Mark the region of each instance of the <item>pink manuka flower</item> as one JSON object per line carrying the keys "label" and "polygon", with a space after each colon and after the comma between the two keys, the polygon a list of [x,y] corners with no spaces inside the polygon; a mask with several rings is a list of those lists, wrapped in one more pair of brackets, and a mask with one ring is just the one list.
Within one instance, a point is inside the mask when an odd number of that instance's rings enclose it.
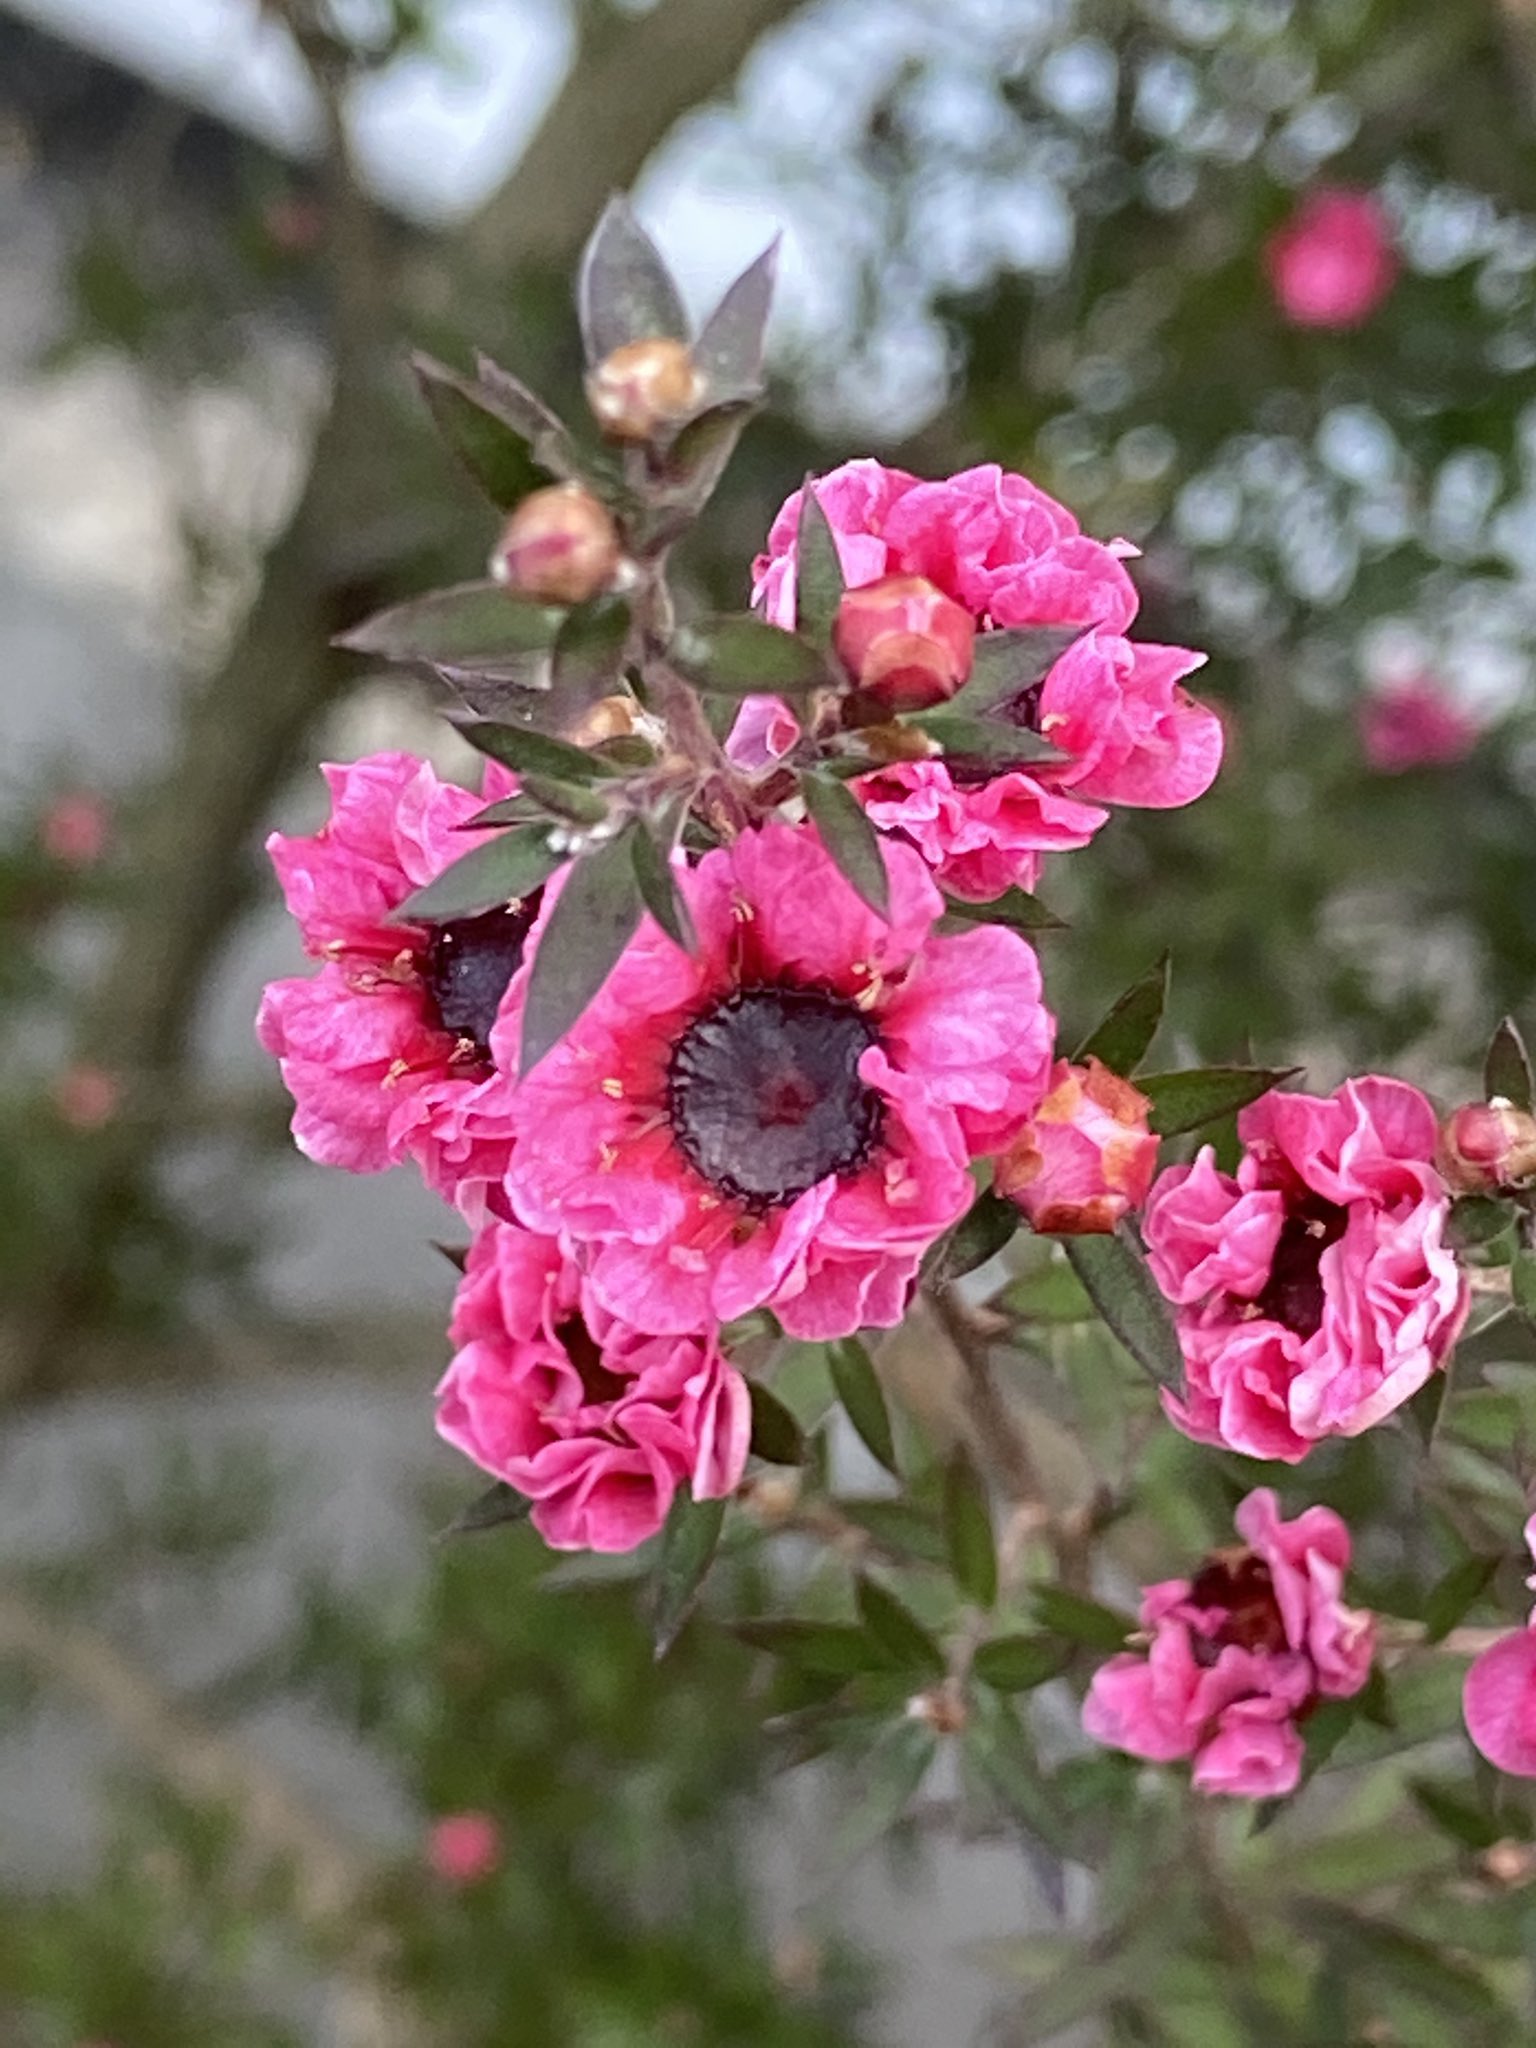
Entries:
{"label": "pink manuka flower", "polygon": [[1288,222],[1271,236],[1264,253],[1270,282],[1281,311],[1296,326],[1347,330],[1362,325],[1391,292],[1400,271],[1388,219],[1379,201],[1368,192],[1342,187],[1322,187],[1304,196]]}
{"label": "pink manuka flower", "polygon": [[[887,845],[890,921],[873,913],[846,883],[813,831],[772,823],[676,873],[700,936],[697,955],[686,955],[648,919],[594,1002],[566,1038],[521,1082],[509,1195],[520,1220],[575,1247],[601,1305],[650,1329],[687,1334],[768,1304],[792,1335],[819,1339],[900,1321],[924,1250],[966,1210],[974,1194],[967,1160],[1007,1145],[1038,1104],[1048,1078],[1053,1024],[1041,1002],[1038,963],[1025,940],[997,927],[935,937],[944,902],[915,851]],[[517,1047],[516,1015],[505,1011],[492,1041],[504,1062]]]}
{"label": "pink manuka flower", "polygon": [[427,1843],[427,1861],[435,1876],[457,1890],[480,1882],[494,1873],[501,1861],[502,1849],[500,1828],[492,1816],[482,1811],[469,1811],[442,1816],[430,1826]]}
{"label": "pink manuka flower", "polygon": [[1084,1704],[1083,1725],[1090,1738],[1154,1762],[1192,1759],[1194,1787],[1207,1793],[1256,1798],[1283,1796],[1296,1788],[1304,1753],[1297,1723],[1320,1699],[1352,1697],[1367,1683],[1374,1650],[1374,1617],[1344,1606],[1340,1597],[1351,1546],[1346,1526],[1331,1510],[1315,1505],[1287,1523],[1270,1488],[1250,1493],[1236,1510],[1235,1524],[1245,1546],[1213,1553],[1193,1579],[1164,1582],[1145,1588],[1139,1616],[1151,1639],[1145,1653],[1116,1655],[1096,1673]]}
{"label": "pink manuka flower", "polygon": [[723,1358],[714,1335],[645,1335],[607,1312],[555,1239],[493,1220],[475,1238],[455,1303],[450,1335],[458,1350],[438,1390],[438,1433],[492,1474],[534,1500],[531,1521],[552,1548],[630,1551],[660,1529],[679,1485],[688,1484],[696,1500],[730,1495],[741,1477],[752,1427],[746,1382]]}
{"label": "pink manuka flower", "polygon": [[1474,749],[1482,730],[1479,721],[1453,701],[1432,677],[1421,676],[1383,687],[1364,698],[1359,706],[1358,725],[1362,747],[1368,767],[1378,774],[1399,774],[1419,767],[1449,766],[1465,758]]}
{"label": "pink manuka flower", "polygon": [[958,778],[953,765],[939,760],[894,763],[857,781],[856,792],[872,820],[885,832],[901,836],[917,848],[947,893],[973,901],[990,902],[1012,886],[1035,890],[1045,853],[1085,847],[1109,813],[1049,789],[1032,773],[1015,770],[970,782]]}
{"label": "pink manuka flower", "polygon": [[494,1069],[488,1048],[492,1023],[521,955],[538,899],[434,925],[387,922],[396,906],[489,836],[458,829],[487,802],[516,788],[513,779],[492,763],[482,795],[440,780],[429,764],[401,752],[323,769],[333,796],[332,818],[312,837],[270,836],[268,850],[308,951],[325,962],[316,976],[275,981],[265,991],[256,1024],[261,1044],[279,1059],[284,1082],[297,1103],[292,1128],[300,1149],[318,1162],[370,1173],[413,1158],[434,1190],[476,1212],[486,1186],[504,1176],[510,1148],[509,1085]]}
{"label": "pink manuka flower", "polygon": [[[1498,1769],[1515,1776],[1536,1777],[1536,1615],[1534,1611],[1525,1628],[1510,1633],[1477,1656],[1467,1672],[1463,1694],[1464,1719],[1475,1746]],[[1525,1523],[1524,1536],[1527,1548],[1536,1555],[1536,1518],[1535,1514]],[[1536,1590],[1535,1575],[1526,1584]]]}
{"label": "pink manuka flower", "polygon": [[85,869],[95,865],[105,852],[110,835],[110,814],[105,799],[88,789],[62,792],[48,804],[39,823],[39,840],[49,858],[68,868]]}
{"label": "pink manuka flower", "polygon": [[1150,1267],[1162,1292],[1174,1304],[1186,1366],[1185,1397],[1162,1396],[1171,1419],[1191,1437],[1256,1456],[1295,1462],[1324,1436],[1358,1434],[1398,1408],[1442,1365],[1466,1318],[1470,1288],[1444,1238],[1451,1197],[1433,1162],[1437,1135],[1434,1112],[1423,1094],[1396,1079],[1367,1077],[1347,1082],[1329,1098],[1273,1092],[1241,1112],[1237,1127],[1246,1149],[1235,1179],[1216,1169],[1213,1148],[1203,1147],[1193,1165],[1170,1168],[1154,1184],[1143,1223]]}
{"label": "pink manuka flower", "polygon": [[1149,1101],[1131,1084],[1091,1057],[1083,1067],[1058,1059],[1052,1072],[1051,1089],[1022,1134],[999,1163],[994,1182],[997,1191],[1016,1202],[1037,1232],[1068,1235],[1105,1233],[1145,1202],[1156,1164],[1158,1140],[1148,1127]]}

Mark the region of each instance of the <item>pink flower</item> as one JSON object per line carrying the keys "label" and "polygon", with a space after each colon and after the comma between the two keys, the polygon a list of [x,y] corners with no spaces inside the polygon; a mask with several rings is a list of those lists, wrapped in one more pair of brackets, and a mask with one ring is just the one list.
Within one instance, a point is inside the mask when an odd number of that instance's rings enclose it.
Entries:
{"label": "pink flower", "polygon": [[[819,1339],[900,1320],[925,1249],[970,1205],[969,1158],[1005,1147],[1038,1104],[1048,1075],[1053,1022],[1041,1004],[1038,962],[1025,940],[995,926],[938,938],[942,899],[914,851],[889,844],[890,922],[870,911],[842,878],[813,831],[771,823],[677,874],[701,938],[697,956],[685,955],[648,920],[579,1024],[521,1083],[509,1198],[527,1227],[561,1235],[585,1261],[594,1297],[606,1308],[649,1329],[687,1334],[768,1304],[791,1334]],[[516,1020],[505,1012],[494,1038],[504,1060],[516,1042]]]}
{"label": "pink flower", "polygon": [[1296,1462],[1323,1436],[1358,1434],[1398,1408],[1443,1363],[1466,1318],[1470,1289],[1444,1239],[1451,1197],[1434,1164],[1435,1114],[1420,1092],[1396,1080],[1368,1077],[1347,1082],[1329,1098],[1272,1093],[1240,1113],[1238,1129],[1246,1149],[1235,1179],[1219,1171],[1207,1146],[1192,1165],[1169,1168],[1152,1188],[1143,1224],[1151,1272],[1175,1309],[1187,1369],[1185,1397],[1163,1396],[1167,1413],[1188,1435],[1256,1456]]}
{"label": "pink flower", "polygon": [[1108,812],[1058,793],[1033,774],[1015,770],[970,782],[956,779],[955,768],[941,760],[895,763],[857,781],[853,787],[873,821],[885,832],[903,837],[917,848],[946,892],[973,901],[991,901],[1013,885],[1034,891],[1045,853],[1083,847],[1108,819]]}
{"label": "pink flower", "polygon": [[78,869],[90,868],[100,860],[107,846],[110,829],[110,813],[104,799],[92,791],[73,791],[61,794],[51,801],[44,812],[39,829],[39,839],[47,856],[61,865]]}
{"label": "pink flower", "polygon": [[1441,686],[1426,675],[1383,688],[1364,698],[1358,710],[1359,733],[1367,765],[1378,774],[1399,774],[1416,768],[1452,765],[1469,755],[1482,732],[1479,722],[1447,696]]}
{"label": "pink flower", "polygon": [[74,1129],[84,1132],[100,1129],[114,1118],[121,1104],[123,1087],[117,1077],[96,1065],[80,1062],[65,1069],[55,1079],[52,1090],[55,1105],[62,1119]]}
{"label": "pink flower", "polygon": [[660,1529],[679,1485],[689,1484],[695,1499],[726,1497],[741,1479],[751,1428],[749,1395],[743,1377],[724,1361],[714,1336],[648,1336],[609,1314],[555,1239],[492,1221],[474,1239],[450,1326],[456,1354],[438,1390],[438,1431],[482,1467],[535,1501],[531,1519],[551,1547],[612,1552],[630,1551]]}
{"label": "pink flower", "polygon": [[1148,1126],[1149,1102],[1136,1088],[1091,1057],[1083,1067],[1059,1059],[1053,1068],[1051,1089],[1028,1126],[999,1163],[994,1183],[997,1191],[1017,1202],[1035,1231],[1058,1234],[1105,1233],[1145,1202],[1155,1168],[1158,1142]]}
{"label": "pink flower", "polygon": [[1239,1504],[1234,1521],[1244,1546],[1213,1553],[1193,1579],[1163,1582],[1144,1589],[1140,1618],[1151,1639],[1145,1653],[1116,1655],[1096,1673],[1084,1704],[1083,1726],[1092,1739],[1154,1762],[1192,1759],[1194,1786],[1204,1792],[1255,1798],[1283,1796],[1296,1788],[1304,1752],[1297,1724],[1320,1699],[1351,1697],[1366,1685],[1374,1652],[1374,1617],[1341,1604],[1342,1581],[1350,1556],[1349,1532],[1332,1510],[1313,1506],[1289,1523],[1280,1518],[1275,1493],[1261,1487]]}
{"label": "pink flower", "polygon": [[[1463,1690],[1464,1719],[1475,1746],[1496,1768],[1515,1776],[1536,1777],[1536,1615],[1534,1611],[1525,1629],[1512,1632],[1476,1657],[1468,1671]],[[1527,1548],[1536,1555],[1536,1518],[1534,1514],[1526,1523],[1524,1533]],[[1535,1577],[1527,1580],[1528,1587],[1536,1588]]]}
{"label": "pink flower", "polygon": [[1296,326],[1343,329],[1361,326],[1386,298],[1396,282],[1399,266],[1391,241],[1390,225],[1379,201],[1370,192],[1326,186],[1304,196],[1289,221],[1270,238],[1264,254],[1272,288],[1284,316]]}
{"label": "pink flower", "polygon": [[427,1862],[436,1877],[455,1888],[464,1888],[484,1880],[498,1868],[502,1854],[500,1827],[492,1816],[480,1811],[468,1811],[441,1817],[432,1824],[427,1841]]}
{"label": "pink flower", "polygon": [[324,962],[317,975],[269,983],[256,1022],[261,1044],[278,1058],[285,1084],[295,1099],[294,1137],[309,1158],[357,1172],[372,1172],[414,1158],[432,1188],[477,1213],[487,1186],[503,1178],[510,1149],[509,1082],[495,1071],[488,1049],[491,1026],[521,954],[538,899],[434,925],[390,923],[390,912],[488,836],[459,829],[490,798],[511,792],[513,779],[492,766],[482,796],[440,781],[429,764],[396,752],[323,769],[334,799],[331,819],[313,837],[270,836],[268,850],[308,951]]}

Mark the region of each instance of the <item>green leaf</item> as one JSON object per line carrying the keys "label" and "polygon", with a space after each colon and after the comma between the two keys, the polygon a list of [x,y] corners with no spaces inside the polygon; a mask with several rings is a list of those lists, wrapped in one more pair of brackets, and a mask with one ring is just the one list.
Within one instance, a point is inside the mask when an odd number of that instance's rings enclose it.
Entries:
{"label": "green leaf", "polygon": [[1500,1310],[1461,1339],[1455,1351],[1455,1370],[1458,1383],[1465,1384],[1463,1375],[1493,1364],[1509,1363],[1536,1364],[1536,1328],[1526,1316],[1512,1308]]}
{"label": "green leaf", "polygon": [[670,939],[686,953],[696,953],[699,941],[692,915],[669,860],[686,808],[684,804],[658,825],[642,820],[633,836],[632,847],[636,881],[643,904]]}
{"label": "green leaf", "polygon": [[605,598],[574,608],[565,619],[554,642],[548,696],[551,719],[544,729],[553,730],[557,724],[571,727],[598,702],[623,690],[623,666],[630,625],[629,608],[621,598]]}
{"label": "green leaf", "polygon": [[485,581],[449,587],[378,612],[337,638],[334,644],[347,650],[378,655],[393,661],[415,661],[467,668],[494,664],[500,659],[552,647],[564,612],[522,599],[493,582]]}
{"label": "green leaf", "polygon": [[1255,1067],[1211,1067],[1135,1076],[1134,1086],[1149,1098],[1152,1105],[1149,1117],[1150,1129],[1165,1138],[1194,1130],[1242,1108],[1300,1072],[1300,1068],[1274,1069]]}
{"label": "green leaf", "polygon": [[582,469],[606,471],[604,457],[579,454],[568,430],[558,416],[521,381],[483,353],[476,353],[475,399],[526,441],[535,464],[550,474],[565,480],[582,480]]}
{"label": "green leaf", "polygon": [[1117,1074],[1129,1077],[1146,1054],[1161,1021],[1169,992],[1170,956],[1165,952],[1142,977],[1129,986],[1071,1056],[1074,1062],[1084,1062],[1092,1055]]}
{"label": "green leaf", "polygon": [[1446,1572],[1431,1590],[1426,1599],[1423,1614],[1426,1642],[1432,1644],[1443,1640],[1462,1620],[1473,1603],[1488,1585],[1497,1569],[1499,1561],[1497,1557],[1472,1555],[1465,1558]]}
{"label": "green leaf", "polygon": [[904,1718],[889,1725],[859,1764],[860,1798],[834,1833],[830,1851],[833,1861],[845,1861],[863,1853],[899,1821],[929,1770],[938,1745],[933,1730],[921,1720]]}
{"label": "green leaf", "polygon": [[1032,895],[1021,888],[1014,887],[989,902],[973,902],[946,895],[946,918],[967,925],[1000,925],[1019,932],[1068,929],[1065,922]]}
{"label": "green leaf", "polygon": [[888,1471],[899,1477],[891,1421],[882,1386],[866,1348],[856,1336],[833,1341],[828,1348],[829,1371],[835,1392],[859,1438],[871,1455]]}
{"label": "green leaf", "polygon": [[460,1535],[483,1532],[492,1528],[524,1522],[531,1513],[534,1503],[503,1481],[497,1481],[464,1508],[438,1533],[437,1540],[444,1541]]}
{"label": "green leaf", "polygon": [[591,783],[575,781],[524,771],[522,775],[522,794],[550,816],[583,828],[590,828],[605,822],[609,814],[609,801]]}
{"label": "green leaf", "polygon": [[923,1265],[924,1284],[938,1288],[979,1268],[1011,1241],[1020,1227],[1021,1219],[1017,1207],[988,1188],[979,1195],[959,1223],[933,1247]]}
{"label": "green leaf", "polygon": [[692,1613],[719,1546],[727,1504],[724,1499],[696,1501],[681,1487],[675,1496],[661,1537],[660,1554],[651,1587],[651,1611],[654,1654],[658,1661],[666,1655]]}
{"label": "green leaf", "polygon": [[1178,1395],[1183,1394],[1184,1362],[1170,1307],[1153,1280],[1143,1250],[1131,1227],[1123,1223],[1114,1234],[1073,1236],[1063,1240],[1066,1255],[1106,1325],[1135,1360],[1161,1386]]}
{"label": "green leaf", "polygon": [[404,901],[390,915],[390,922],[447,921],[528,898],[562,863],[565,856],[551,848],[546,828],[529,826],[512,829],[470,852]]}
{"label": "green leaf", "polygon": [[648,493],[652,503],[666,508],[667,515],[645,526],[647,551],[653,551],[661,540],[685,532],[689,518],[707,502],[729,462],[742,433],[759,408],[757,401],[738,400],[710,407],[687,422],[664,449],[652,455]]}
{"label": "green leaf", "polygon": [[1536,1321],[1536,1253],[1522,1248],[1515,1253],[1511,1268],[1511,1297],[1515,1308],[1529,1319]]}
{"label": "green leaf", "polygon": [[997,1559],[990,1509],[983,1483],[965,1449],[957,1447],[946,1464],[943,1500],[943,1518],[951,1571],[962,1592],[979,1607],[990,1608],[997,1597]]}
{"label": "green leaf", "polygon": [[941,1678],[945,1670],[945,1659],[938,1643],[896,1596],[863,1574],[856,1580],[855,1595],[861,1620],[870,1636],[883,1645],[897,1667]]}
{"label": "green leaf", "polygon": [[995,1638],[979,1647],[973,1660],[972,1671],[976,1679],[998,1691],[1009,1693],[1029,1690],[1059,1675],[1070,1660],[1070,1654],[1058,1639],[1050,1635],[1019,1633]]}
{"label": "green leaf", "polygon": [[1407,1788],[1419,1807],[1437,1828],[1465,1846],[1475,1850],[1485,1850],[1502,1838],[1504,1831],[1500,1823],[1475,1805],[1459,1797],[1448,1788],[1425,1779],[1409,1779]]}
{"label": "green leaf", "polygon": [[1491,1196],[1467,1195],[1452,1202],[1447,1236],[1455,1249],[1469,1249],[1489,1242],[1503,1233],[1510,1225],[1512,1218],[1508,1205]]}
{"label": "green leaf", "polygon": [[1533,1108],[1533,1079],[1530,1059],[1521,1033],[1511,1018],[1505,1017],[1498,1026],[1489,1045],[1484,1064],[1484,1085],[1488,1098],[1503,1098],[1518,1108],[1529,1111]]}
{"label": "green leaf", "polygon": [[679,629],[669,650],[672,663],[682,677],[704,692],[738,697],[762,693],[796,695],[830,682],[828,666],[822,652],[800,637],[748,613],[712,615]]}
{"label": "green leaf", "polygon": [[763,387],[765,342],[782,237],[776,236],[760,256],[734,280],[704,324],[694,350],[695,364],[704,377],[712,399],[755,397]]}
{"label": "green leaf", "polygon": [[796,629],[817,642],[828,642],[846,586],[833,531],[814,489],[814,478],[808,474],[803,483],[796,546]]}
{"label": "green leaf", "polygon": [[1487,1984],[1471,1969],[1448,1959],[1436,1944],[1333,1901],[1325,1903],[1300,1900],[1291,1909],[1309,1936],[1343,1946],[1355,1981],[1381,1974],[1456,2019],[1486,2025],[1509,2017]]}
{"label": "green leaf", "polygon": [[572,743],[533,730],[486,720],[461,723],[457,729],[474,749],[523,775],[552,778],[579,784],[597,780],[615,773],[613,766]]}
{"label": "green leaf", "polygon": [[1030,1587],[1035,1616],[1043,1626],[1072,1642],[1097,1650],[1112,1651],[1121,1649],[1136,1625],[1133,1619],[1099,1602],[1052,1583],[1041,1583]]}
{"label": "green leaf", "polygon": [[1060,760],[1063,755],[1049,741],[1025,728],[948,709],[920,713],[902,721],[920,730],[942,750],[943,758],[983,766],[996,772]]}
{"label": "green leaf", "polygon": [[985,631],[976,636],[971,676],[953,701],[956,709],[971,715],[987,710],[1041,681],[1062,654],[1082,636],[1082,628],[1023,627]]}
{"label": "green leaf", "polygon": [[681,295],[664,260],[623,196],[613,195],[583,253],[578,282],[578,313],[588,364],[598,365],[618,348],[634,341],[655,338],[687,339],[689,330]]}
{"label": "green leaf", "polygon": [[804,1462],[806,1454],[805,1439],[799,1423],[789,1409],[760,1381],[748,1380],[748,1388],[751,1405],[751,1434],[749,1447],[752,1454],[768,1463],[797,1467]]}
{"label": "green leaf", "polygon": [[[555,473],[534,458],[525,429],[506,417],[497,401],[477,384],[423,354],[412,357],[412,368],[434,420],[462,463],[496,506],[508,511]],[[562,438],[563,430],[553,415],[546,415],[546,432]]]}
{"label": "green leaf", "polygon": [[977,1694],[972,1718],[965,1737],[965,1755],[1027,1836],[1059,1857],[1072,1853],[1073,1830],[1054,1786],[1043,1775],[1028,1736],[1012,1703],[992,1692]]}
{"label": "green leaf", "polygon": [[866,1532],[881,1550],[943,1566],[948,1560],[947,1544],[935,1519],[905,1501],[840,1499],[836,1504],[846,1519]]}
{"label": "green leaf", "polygon": [[850,1677],[874,1671],[889,1671],[892,1667],[888,1653],[861,1628],[848,1624],[786,1618],[737,1623],[733,1631],[739,1639],[804,1671],[835,1677]]}
{"label": "green leaf", "polygon": [[633,861],[633,840],[638,826],[633,822],[575,862],[556,901],[535,956],[526,995],[519,1071],[525,1075],[565,1036],[603,986],[641,921],[642,904]]}
{"label": "green leaf", "polygon": [[863,901],[880,917],[889,917],[889,879],[879,835],[857,798],[841,783],[809,774],[801,784],[807,811],[836,867]]}

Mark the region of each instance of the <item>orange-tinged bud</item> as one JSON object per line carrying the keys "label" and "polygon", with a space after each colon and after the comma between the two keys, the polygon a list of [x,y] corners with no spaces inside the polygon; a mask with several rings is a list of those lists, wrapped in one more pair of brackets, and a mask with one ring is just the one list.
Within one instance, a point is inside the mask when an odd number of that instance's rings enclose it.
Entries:
{"label": "orange-tinged bud", "polygon": [[605,434],[616,440],[642,442],[654,439],[660,431],[690,418],[703,398],[704,382],[687,344],[677,339],[656,337],[626,344],[613,351],[587,376],[586,389],[591,410]]}
{"label": "orange-tinged bud", "polygon": [[994,1183],[998,1191],[1016,1202],[1037,1232],[1062,1235],[1107,1233],[1145,1201],[1155,1167],[1158,1143],[1148,1124],[1150,1102],[1139,1090],[1091,1056],[1083,1067],[1058,1059],[1053,1070],[1051,1090],[1026,1128],[998,1164]]}
{"label": "orange-tinged bud", "polygon": [[620,535],[610,512],[593,494],[577,483],[563,483],[535,491],[512,512],[492,553],[489,570],[494,578],[521,594],[547,603],[575,605],[596,597],[611,586],[621,561]]}
{"label": "orange-tinged bud", "polygon": [[976,627],[970,614],[923,577],[889,576],[844,593],[833,628],[833,648],[870,705],[888,713],[916,711],[946,702],[961,688],[971,672]]}
{"label": "orange-tinged bud", "polygon": [[1536,1117],[1497,1097],[1491,1101],[1464,1104],[1445,1119],[1440,1128],[1437,1163],[1448,1184],[1459,1193],[1479,1193],[1521,1185],[1536,1177]]}

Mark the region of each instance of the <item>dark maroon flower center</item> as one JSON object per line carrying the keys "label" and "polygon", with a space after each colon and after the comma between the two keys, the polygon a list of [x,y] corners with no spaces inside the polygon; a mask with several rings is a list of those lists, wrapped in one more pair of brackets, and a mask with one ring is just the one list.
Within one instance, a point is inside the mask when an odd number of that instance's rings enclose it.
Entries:
{"label": "dark maroon flower center", "polygon": [[852,1001],[825,991],[762,986],[738,990],[694,1021],[675,1046],[668,1068],[668,1113],[680,1148],[701,1177],[754,1212],[789,1203],[828,1175],[856,1171],[870,1156],[882,1125],[883,1099],[858,1076],[859,1059],[878,1038],[873,1025]]}
{"label": "dark maroon flower center", "polygon": [[1324,1286],[1319,1265],[1324,1250],[1343,1236],[1348,1221],[1345,1209],[1315,1197],[1288,1215],[1278,1238],[1268,1281],[1256,1304],[1261,1315],[1282,1324],[1304,1339],[1310,1338],[1321,1325],[1324,1305]]}
{"label": "dark maroon flower center", "polygon": [[1193,1639],[1195,1661],[1206,1668],[1216,1663],[1222,1649],[1231,1645],[1253,1652],[1279,1653],[1289,1647],[1269,1568],[1255,1553],[1245,1550],[1219,1552],[1210,1557],[1191,1584],[1190,1603],[1205,1609],[1226,1610],[1213,1635]]}
{"label": "dark maroon flower center", "polygon": [[421,963],[421,974],[428,1000],[442,1029],[471,1044],[482,1057],[488,1056],[489,1036],[506,990],[521,961],[526,940],[537,913],[542,891],[534,891],[528,898],[477,915],[432,924]]}
{"label": "dark maroon flower center", "polygon": [[623,1395],[632,1383],[629,1379],[614,1373],[604,1365],[602,1351],[580,1314],[573,1314],[555,1328],[555,1337],[564,1349],[581,1382],[585,1404],[610,1404]]}

